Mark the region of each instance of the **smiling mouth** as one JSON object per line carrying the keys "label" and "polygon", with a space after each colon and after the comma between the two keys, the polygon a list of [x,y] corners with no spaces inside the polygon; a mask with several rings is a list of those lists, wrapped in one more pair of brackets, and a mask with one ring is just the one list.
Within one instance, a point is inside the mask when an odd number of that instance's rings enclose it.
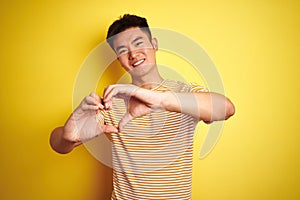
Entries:
{"label": "smiling mouth", "polygon": [[143,60],[139,60],[131,65],[134,67],[136,67],[142,64],[145,60],[146,59],[141,59]]}

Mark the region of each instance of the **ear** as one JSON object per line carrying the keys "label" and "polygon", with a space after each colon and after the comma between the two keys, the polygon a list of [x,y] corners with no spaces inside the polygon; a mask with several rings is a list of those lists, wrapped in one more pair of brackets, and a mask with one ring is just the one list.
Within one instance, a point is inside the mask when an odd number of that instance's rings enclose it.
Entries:
{"label": "ear", "polygon": [[153,48],[157,51],[158,49],[158,42],[157,38],[152,38],[152,40],[151,40]]}

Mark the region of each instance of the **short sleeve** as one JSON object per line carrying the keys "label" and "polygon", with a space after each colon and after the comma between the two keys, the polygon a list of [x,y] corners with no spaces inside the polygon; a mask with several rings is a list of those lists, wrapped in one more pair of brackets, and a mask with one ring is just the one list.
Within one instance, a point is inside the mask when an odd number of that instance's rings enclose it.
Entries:
{"label": "short sleeve", "polygon": [[189,84],[191,88],[191,90],[189,91],[194,92],[209,92],[209,90],[204,86],[199,85],[196,83],[192,82]]}

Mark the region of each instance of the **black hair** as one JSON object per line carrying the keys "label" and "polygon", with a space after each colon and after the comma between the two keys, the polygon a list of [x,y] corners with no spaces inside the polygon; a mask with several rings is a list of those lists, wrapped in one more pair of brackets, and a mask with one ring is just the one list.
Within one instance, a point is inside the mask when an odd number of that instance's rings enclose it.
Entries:
{"label": "black hair", "polygon": [[151,35],[151,34],[146,18],[145,18],[138,16],[129,14],[125,14],[122,16],[120,16],[120,18],[112,23],[109,28],[107,34],[106,40],[113,49],[113,36],[124,31],[129,28],[136,27],[138,27],[145,32],[148,36],[151,41],[152,36]]}

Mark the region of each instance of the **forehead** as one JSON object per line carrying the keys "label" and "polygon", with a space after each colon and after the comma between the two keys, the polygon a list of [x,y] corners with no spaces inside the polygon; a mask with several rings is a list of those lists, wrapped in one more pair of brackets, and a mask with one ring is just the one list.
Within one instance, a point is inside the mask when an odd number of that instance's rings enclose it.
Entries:
{"label": "forehead", "polygon": [[135,39],[139,37],[144,38],[148,38],[148,36],[141,28],[137,27],[133,27],[133,28],[126,29],[126,30],[112,37],[115,37],[111,39],[113,39],[113,44],[114,48],[118,47],[120,45],[124,45],[124,44],[132,42]]}

